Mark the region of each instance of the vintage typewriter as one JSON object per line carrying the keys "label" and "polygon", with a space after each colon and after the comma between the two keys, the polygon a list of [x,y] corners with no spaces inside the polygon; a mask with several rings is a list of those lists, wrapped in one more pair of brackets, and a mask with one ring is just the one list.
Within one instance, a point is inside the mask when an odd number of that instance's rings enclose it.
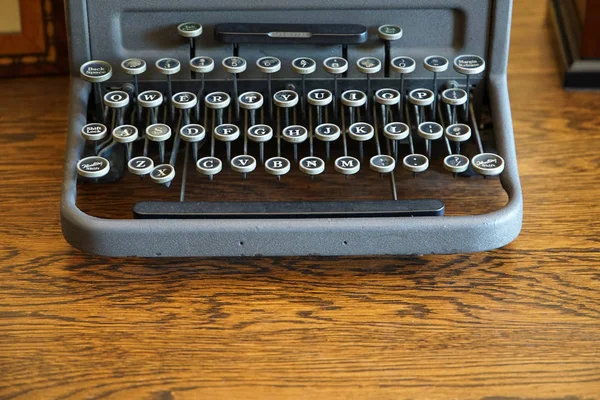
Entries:
{"label": "vintage typewriter", "polygon": [[174,1],[68,0],[67,5],[72,63],[70,119],[62,204],[62,225],[65,238],[75,247],[91,253],[118,256],[353,255],[450,253],[480,251],[504,246],[516,237],[521,229],[522,205],[506,79],[512,0],[320,0]]}

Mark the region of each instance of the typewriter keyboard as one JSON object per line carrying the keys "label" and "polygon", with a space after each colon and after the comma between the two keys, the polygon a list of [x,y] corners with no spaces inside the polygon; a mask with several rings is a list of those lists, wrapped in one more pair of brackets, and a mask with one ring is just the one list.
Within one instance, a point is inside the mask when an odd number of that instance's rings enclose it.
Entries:
{"label": "typewriter keyboard", "polygon": [[[204,32],[201,23],[183,23],[172,31],[190,44],[190,59],[180,60],[165,56],[151,65],[138,58],[126,59],[118,67],[101,60],[91,60],[80,67],[81,77],[92,84],[86,125],[80,128],[87,145],[77,165],[79,179],[77,205],[90,215],[112,218],[134,217],[138,218],[321,217],[452,215],[468,215],[493,211],[506,205],[507,197],[497,178],[504,170],[504,160],[494,152],[494,132],[485,90],[486,63],[481,56],[463,55],[450,59],[435,54],[418,61],[408,56],[390,57],[393,46],[401,46],[403,31],[398,25],[383,25],[377,31],[385,58],[367,57],[349,60],[347,47],[363,44],[369,30],[359,25],[322,25],[306,26],[262,24],[223,24],[214,26],[215,38],[231,48],[231,56],[220,60],[204,55],[194,40]],[[282,43],[291,46],[306,40],[324,46],[339,46],[339,55],[320,60],[300,54],[286,67],[268,45]],[[267,55],[250,62],[238,54],[245,43],[262,44]],[[163,80],[144,80],[144,73],[151,67],[162,74]],[[114,67],[131,76],[129,81],[111,79]],[[430,80],[410,78],[418,67],[429,72]],[[210,76],[219,69],[227,74],[228,79],[214,79]],[[191,72],[185,80],[177,79],[184,68]],[[262,78],[244,77],[253,68]],[[361,77],[347,77],[351,68],[359,72]],[[313,76],[319,70],[326,72],[326,78]]]}

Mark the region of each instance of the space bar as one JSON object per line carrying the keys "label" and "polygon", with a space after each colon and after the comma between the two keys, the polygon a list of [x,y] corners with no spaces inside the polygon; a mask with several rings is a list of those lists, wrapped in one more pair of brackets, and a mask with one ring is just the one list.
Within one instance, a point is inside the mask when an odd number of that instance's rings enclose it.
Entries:
{"label": "space bar", "polygon": [[135,219],[243,219],[286,218],[335,218],[380,217],[442,216],[444,212],[444,203],[436,199],[410,200],[350,201],[308,201],[286,202],[168,202],[146,201],[135,204],[133,210]]}

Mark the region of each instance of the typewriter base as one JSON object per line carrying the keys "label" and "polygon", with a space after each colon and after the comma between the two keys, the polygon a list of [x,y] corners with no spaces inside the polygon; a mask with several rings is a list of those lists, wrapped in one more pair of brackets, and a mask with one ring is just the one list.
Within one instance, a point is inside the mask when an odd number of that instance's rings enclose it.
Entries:
{"label": "typewriter base", "polygon": [[564,74],[564,80],[563,84],[566,89],[589,90],[596,90],[600,89],[600,60],[596,59],[582,59],[579,54],[578,44],[581,37],[581,30],[577,22],[579,17],[576,14],[575,8],[570,1],[555,0],[551,0],[549,7],[549,18],[554,31],[554,34],[557,50],[560,60],[561,69]]}

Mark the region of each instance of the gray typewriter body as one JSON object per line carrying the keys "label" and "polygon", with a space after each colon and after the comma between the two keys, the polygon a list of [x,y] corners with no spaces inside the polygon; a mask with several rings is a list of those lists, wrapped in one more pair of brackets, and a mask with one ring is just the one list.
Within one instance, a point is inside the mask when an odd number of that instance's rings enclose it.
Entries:
{"label": "gray typewriter body", "polygon": [[[502,247],[519,236],[522,218],[522,196],[519,180],[506,75],[509,45],[512,0],[306,0],[301,2],[264,0],[173,1],[68,0],[66,7],[69,25],[71,57],[71,100],[61,212],[63,235],[74,247],[90,253],[113,256],[186,256],[385,255],[476,252]],[[368,168],[375,146],[370,144],[358,175],[347,180],[333,169],[334,158],[328,162],[323,177],[281,177],[281,182],[264,172],[260,162],[244,183],[228,185],[240,190],[227,199],[229,208],[247,197],[256,201],[270,200],[269,187],[278,192],[271,204],[283,199],[286,187],[290,193],[299,193],[306,184],[311,198],[291,197],[285,207],[305,207],[310,211],[300,217],[295,210],[274,213],[255,211],[248,217],[234,208],[204,219],[178,208],[180,182],[144,197],[146,186],[159,187],[150,178],[130,180],[137,189],[128,189],[129,178],[90,183],[78,176],[78,162],[92,150],[80,132],[90,120],[94,86],[80,76],[80,66],[91,60],[102,60],[113,66],[112,79],[102,84],[104,92],[132,81],[120,68],[122,60],[134,57],[147,61],[147,71],[139,76],[141,89],[165,90],[165,77],[154,66],[158,58],[169,57],[181,61],[181,71],[172,76],[173,91],[198,93],[199,77],[187,68],[192,55],[214,58],[215,70],[206,75],[206,90],[231,92],[232,76],[221,67],[221,60],[233,56],[232,45],[218,41],[213,33],[217,24],[268,23],[284,24],[360,24],[367,28],[366,42],[347,46],[348,72],[339,78],[340,91],[356,86],[363,91],[366,77],[354,67],[360,57],[376,57],[385,64],[389,57],[408,56],[417,61],[416,70],[405,77],[404,104],[408,92],[416,88],[431,88],[432,73],[422,67],[424,58],[437,54],[449,59],[450,67],[437,77],[440,87],[450,81],[464,86],[466,77],[453,70],[453,59],[464,54],[477,54],[486,60],[485,72],[471,78],[474,114],[487,114],[485,124],[479,121],[483,145],[504,159],[504,170],[498,177],[458,176],[467,197],[471,191],[484,201],[487,187],[503,191],[506,200],[493,209],[471,214],[460,206],[448,206],[446,215],[420,215],[417,209],[402,216],[380,212],[349,212],[339,216],[335,206],[349,199],[358,203],[368,197],[361,195],[354,199],[334,198],[326,183],[356,185],[356,192],[368,191],[367,182],[373,182],[373,192],[381,192],[383,177]],[[322,86],[331,89],[332,76],[320,67],[325,58],[342,56],[341,46],[313,44],[249,44],[240,44],[235,55],[247,60],[247,69],[237,77],[239,94],[250,89],[265,94],[265,75],[255,68],[256,59],[271,55],[281,60],[281,69],[274,77],[275,90],[300,87],[300,77],[291,68],[292,60],[302,55],[316,59],[317,70],[306,79],[310,90]],[[133,218],[131,207],[123,218],[96,214],[82,203],[120,184],[123,196],[139,197],[134,201],[166,201],[177,209],[175,218],[166,207],[149,218]],[[204,201],[203,193],[214,202],[213,190],[231,194],[234,189],[221,189],[225,179],[216,174],[214,182],[198,174],[189,160],[187,204]],[[431,161],[431,170],[414,177],[401,171],[402,157],[411,152],[405,139],[398,144],[403,153],[397,161],[395,181],[400,185],[422,186],[430,191],[437,175],[451,183],[443,174],[440,162]],[[392,43],[388,55],[376,29],[383,24],[397,24],[403,28],[403,38]],[[204,26],[191,53],[189,41],[177,34],[178,24],[195,20]],[[384,75],[383,69],[371,77],[374,92],[382,87],[399,90],[399,74]],[[414,122],[411,126],[416,152],[423,153],[424,141],[416,136]],[[410,190],[397,190],[398,203],[413,200]],[[185,158],[182,144],[175,180],[181,179],[181,163]],[[327,200],[326,212],[311,214],[321,200]],[[290,144],[282,144],[294,170]],[[299,145],[301,156],[308,155],[308,141]],[[348,139],[352,155],[358,159],[356,144]],[[108,155],[109,160],[125,157],[123,151]],[[443,139],[431,144],[439,151],[444,148]],[[360,174],[369,174],[369,180],[360,185]],[[258,157],[255,143],[249,144],[251,153]],[[207,140],[212,135],[211,123],[207,123]],[[250,185],[260,179],[269,181],[255,187]],[[200,149],[204,157],[210,144]],[[221,155],[224,144],[216,142]],[[315,140],[316,145],[322,152],[323,144]],[[477,182],[485,182],[478,193]],[[314,195],[321,189],[325,197]],[[223,169],[229,169],[225,159]]]}

